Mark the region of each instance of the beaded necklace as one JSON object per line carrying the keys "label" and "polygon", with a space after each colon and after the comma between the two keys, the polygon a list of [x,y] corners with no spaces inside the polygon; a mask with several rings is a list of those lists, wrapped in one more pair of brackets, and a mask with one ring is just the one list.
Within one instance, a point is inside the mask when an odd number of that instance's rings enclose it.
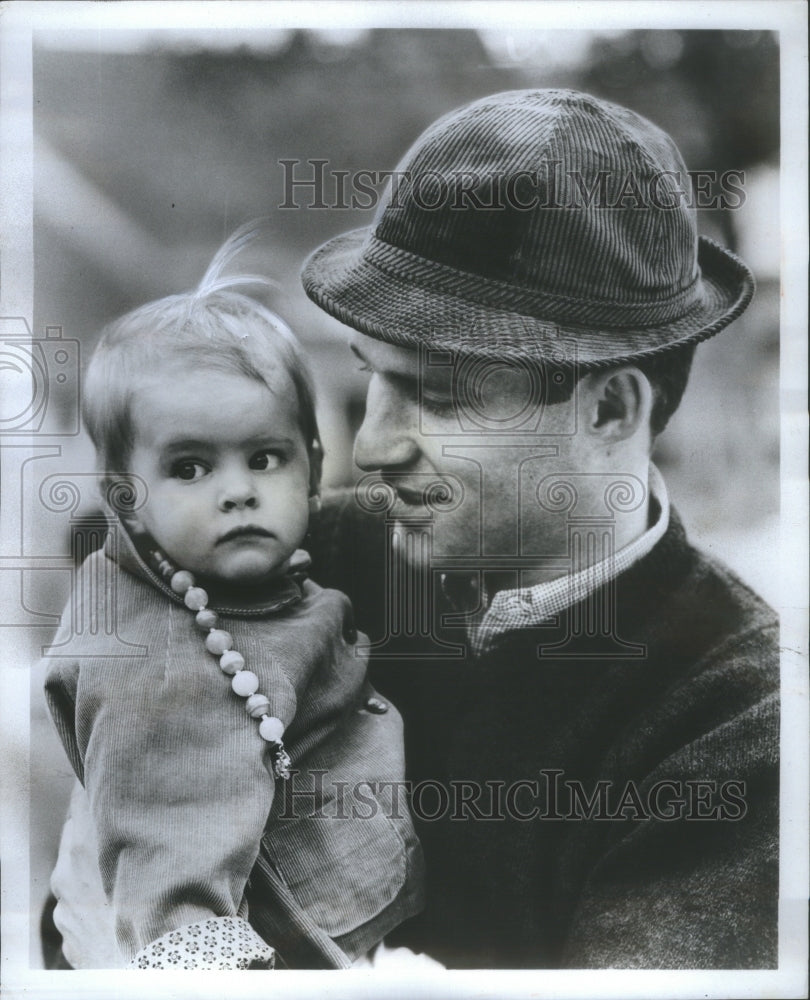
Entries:
{"label": "beaded necklace", "polygon": [[244,657],[233,648],[233,638],[227,631],[218,628],[219,618],[216,612],[208,608],[209,596],[203,588],[197,586],[193,574],[186,570],[178,569],[157,549],[149,552],[152,564],[157,573],[167,581],[172,591],[182,598],[187,608],[195,613],[196,624],[205,634],[205,646],[209,653],[219,658],[219,666],[223,673],[231,677],[231,687],[235,694],[246,699],[245,710],[253,718],[259,720],[259,734],[269,745],[273,766],[273,774],[280,779],[288,779],[290,775],[291,761],[282,740],[285,728],[281,720],[269,714],[271,708],[269,699],[258,691],[259,680],[256,674],[246,668]]}

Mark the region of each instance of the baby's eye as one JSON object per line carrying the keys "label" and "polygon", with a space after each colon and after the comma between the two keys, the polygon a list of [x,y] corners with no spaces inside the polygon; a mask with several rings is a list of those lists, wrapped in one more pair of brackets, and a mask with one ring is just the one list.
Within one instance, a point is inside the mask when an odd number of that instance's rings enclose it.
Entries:
{"label": "baby's eye", "polygon": [[263,471],[273,470],[280,467],[282,463],[282,456],[278,451],[272,450],[263,450],[252,456],[249,462],[249,467],[254,470]]}
{"label": "baby's eye", "polygon": [[182,460],[175,463],[171,469],[171,475],[175,478],[185,481],[195,481],[207,474],[208,470],[206,466],[199,462],[191,460]]}

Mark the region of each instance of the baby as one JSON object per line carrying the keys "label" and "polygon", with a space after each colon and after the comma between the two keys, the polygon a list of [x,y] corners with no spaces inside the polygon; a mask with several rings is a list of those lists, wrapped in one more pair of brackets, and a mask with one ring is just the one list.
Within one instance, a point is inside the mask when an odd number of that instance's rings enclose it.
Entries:
{"label": "baby", "polygon": [[[134,648],[131,656],[106,656],[97,631],[86,630],[77,655],[51,659],[45,693],[61,739],[86,792],[98,844],[98,863],[123,959],[136,968],[268,968],[275,956],[288,967],[347,967],[422,906],[422,859],[409,817],[393,793],[404,774],[401,719],[370,687],[348,598],[305,579],[308,556],[299,548],[318,500],[321,454],[311,385],[296,339],[275,314],[239,289],[262,279],[224,276],[224,270],[252,234],[244,227],[218,252],[196,292],[170,296],[135,310],[106,329],[91,360],[84,387],[84,415],[108,490],[129,483],[139,496],[100,551],[88,557],[81,578],[107,579],[106,587],[83,587],[72,598],[72,619],[104,621],[102,602],[115,600],[117,636]],[[67,613],[56,646],[71,634]],[[352,790],[361,787],[362,809],[352,804]]]}

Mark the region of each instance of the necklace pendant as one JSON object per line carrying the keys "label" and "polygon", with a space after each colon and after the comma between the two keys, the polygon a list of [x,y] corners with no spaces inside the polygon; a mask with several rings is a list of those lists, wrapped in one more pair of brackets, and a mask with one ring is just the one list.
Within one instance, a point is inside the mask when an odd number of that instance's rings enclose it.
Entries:
{"label": "necklace pendant", "polygon": [[282,741],[271,745],[271,753],[273,761],[273,771],[276,778],[284,780],[288,780],[291,775],[291,760]]}

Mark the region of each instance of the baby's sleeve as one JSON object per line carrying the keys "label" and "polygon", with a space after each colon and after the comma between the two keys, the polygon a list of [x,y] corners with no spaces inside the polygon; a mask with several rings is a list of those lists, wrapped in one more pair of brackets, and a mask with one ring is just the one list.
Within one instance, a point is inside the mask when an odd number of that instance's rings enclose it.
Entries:
{"label": "baby's sleeve", "polygon": [[116,935],[123,956],[136,968],[266,968],[272,965],[273,951],[246,922],[245,886],[255,861],[275,790],[268,752],[241,700],[232,696],[222,672],[201,668],[192,676],[165,663],[155,668],[156,659],[119,659],[53,660],[46,681],[46,696],[58,730],[74,769],[86,788],[97,839],[100,875],[115,915]]}

